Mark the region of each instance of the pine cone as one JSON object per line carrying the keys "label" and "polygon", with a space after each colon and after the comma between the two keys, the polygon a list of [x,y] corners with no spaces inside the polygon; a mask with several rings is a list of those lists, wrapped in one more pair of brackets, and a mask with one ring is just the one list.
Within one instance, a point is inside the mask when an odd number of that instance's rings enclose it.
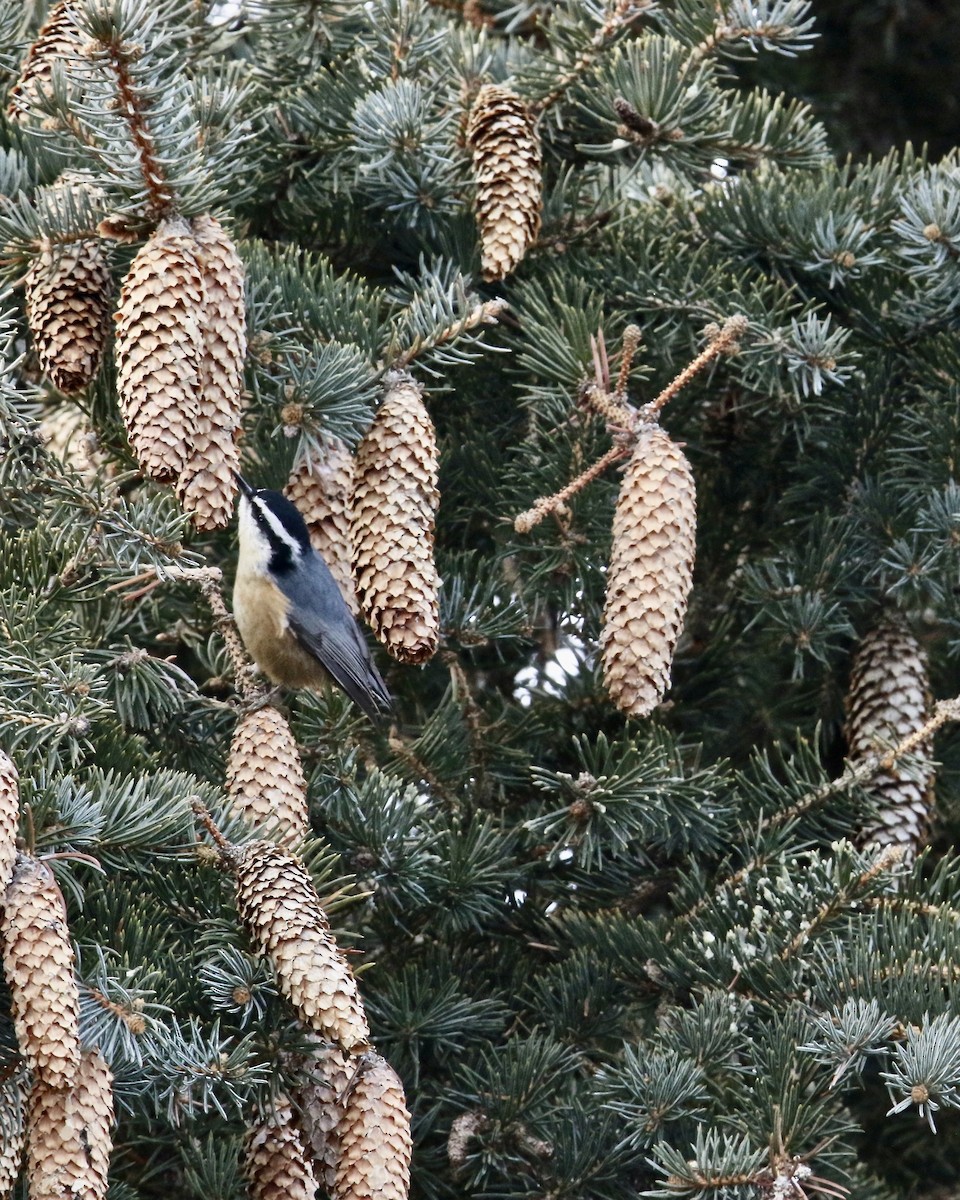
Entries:
{"label": "pine cone", "polygon": [[71,11],[71,4],[64,0],[54,6],[38,33],[37,39],[28,49],[18,78],[11,89],[7,113],[12,122],[25,125],[33,119],[41,122],[45,115],[35,107],[40,99],[51,94],[54,64],[59,60],[68,60],[77,57],[85,40],[81,32],[75,25]]}
{"label": "pine cone", "polygon": [[343,1113],[343,1101],[354,1072],[353,1061],[342,1051],[324,1043],[317,1038],[311,1056],[291,1058],[290,1065],[304,1080],[293,1095],[299,1109],[299,1124],[321,1186],[329,1193],[333,1191],[339,1154],[339,1129]]}
{"label": "pine cone", "polygon": [[371,1054],[348,1094],[340,1127],[340,1154],[332,1200],[405,1200],[409,1190],[409,1170],[411,1151],[410,1121],[401,1081],[387,1062],[379,1055]]}
{"label": "pine cone", "polygon": [[78,1024],[79,1000],[74,971],[74,958],[62,895],[50,868],[29,855],[20,854],[4,897],[2,923],[4,972],[11,992],[15,1030],[20,1049],[35,1078],[51,1089],[72,1086],[80,1060]]}
{"label": "pine cone", "polygon": [[35,1082],[30,1097],[27,1126],[27,1164],[30,1200],[104,1200],[107,1192],[107,1176],[112,1145],[113,1104],[112,1076],[98,1049],[84,1053],[73,1087],[60,1089],[50,1087],[40,1079]]}
{"label": "pine cone", "polygon": [[225,527],[232,516],[236,486],[233,473],[239,466],[239,451],[235,440],[240,426],[246,341],[243,265],[230,238],[213,216],[203,215],[192,220],[197,261],[203,276],[204,298],[202,321],[203,353],[200,364],[199,414],[186,465],[177,484],[178,499],[199,530],[212,530]]}
{"label": "pine cone", "polygon": [[279,1097],[274,1103],[272,1110],[249,1128],[244,1143],[244,1163],[250,1200],[315,1200],[316,1182],[311,1165],[306,1155],[302,1139],[294,1121],[294,1114],[290,1102],[284,1097]]}
{"label": "pine cone", "polygon": [[351,533],[357,594],[366,620],[392,656],[404,663],[423,663],[435,653],[439,638],[439,581],[433,556],[435,516],[438,503],[436,440],[432,422],[423,403],[421,389],[408,375],[397,372],[385,377],[386,393],[374,420],[357,451]]}
{"label": "pine cone", "polygon": [[470,113],[467,129],[467,141],[472,151],[476,191],[477,214],[482,246],[481,273],[486,281],[502,279],[514,270],[539,232],[541,221],[542,193],[540,141],[533,116],[521,98],[507,87],[487,85],[480,89]]}
{"label": "pine cone", "polygon": [[347,447],[339,438],[331,437],[325,441],[325,458],[308,460],[303,457],[293,471],[284,490],[286,495],[302,513],[309,529],[312,545],[324,559],[354,615],[359,613],[352,572],[350,499],[354,481],[354,459]]}
{"label": "pine cone", "polygon": [[17,857],[16,842],[19,818],[19,802],[18,773],[13,761],[0,749],[0,897],[2,897],[12,877]]}
{"label": "pine cone", "polygon": [[13,1075],[0,1082],[0,1199],[7,1200],[11,1197],[21,1168],[25,1143],[24,1116],[25,1098],[20,1079]]}
{"label": "pine cone", "polygon": [[46,245],[31,265],[25,279],[26,314],[42,371],[60,391],[69,394],[80,391],[96,377],[106,337],[112,287],[112,277],[106,252],[99,239],[81,239],[55,247]]}
{"label": "pine cone", "polygon": [[674,649],[682,627],[691,583],[695,550],[696,518],[695,484],[690,466],[681,450],[658,425],[642,425],[621,487],[613,522],[613,543],[608,576],[601,641],[605,683],[614,702],[630,716],[646,716],[658,705],[668,687]]}
{"label": "pine cone", "polygon": [[276,841],[291,849],[300,844],[307,835],[309,826],[306,785],[296,744],[287,721],[276,708],[266,707],[247,714],[238,724],[233,737],[227,764],[226,785],[232,808],[257,829],[274,826]]}
{"label": "pine cone", "polygon": [[176,219],[163,222],[138,252],[123,283],[117,321],[117,384],[121,409],[134,451],[147,475],[161,482],[171,482],[179,477],[191,456],[199,424],[200,402],[200,370],[204,352],[201,325],[204,315],[204,288],[193,235],[184,221]]}
{"label": "pine cone", "polygon": [[268,842],[261,841],[242,846],[237,859],[237,899],[239,911],[254,943],[272,963],[281,993],[291,1002],[303,1022],[349,1051],[365,1045],[369,1039],[369,1031],[355,980],[331,932],[308,871],[298,857]]}
{"label": "pine cone", "polygon": [[[855,763],[893,746],[923,727],[929,709],[929,695],[926,656],[901,617],[890,615],[863,638],[855,656],[847,700],[847,737],[849,758]],[[913,856],[925,839],[930,817],[935,771],[929,758],[931,747],[928,740],[915,751],[912,769],[897,761],[888,770],[879,770],[868,786],[878,802],[878,812],[860,834],[863,845],[903,845],[908,858]]]}

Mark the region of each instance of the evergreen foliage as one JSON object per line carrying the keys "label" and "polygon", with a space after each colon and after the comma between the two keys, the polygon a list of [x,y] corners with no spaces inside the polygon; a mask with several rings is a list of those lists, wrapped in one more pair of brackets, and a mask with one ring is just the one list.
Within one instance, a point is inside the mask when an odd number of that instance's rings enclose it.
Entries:
{"label": "evergreen foliage", "polygon": [[[902,613],[928,654],[935,697],[960,693],[960,336],[960,156],[933,161],[907,145],[876,160],[837,162],[810,106],[776,86],[778,57],[803,54],[816,34],[810,0],[271,0],[71,0],[76,23],[94,49],[58,61],[28,120],[0,120],[0,239],[4,277],[0,406],[0,746],[18,766],[22,844],[50,862],[65,897],[79,980],[81,1044],[100,1048],[116,1080],[111,1200],[243,1197],[242,1133],[282,1095],[294,1095],[308,1039],[240,921],[233,887],[195,813],[201,805],[236,844],[258,836],[230,814],[223,787],[229,744],[246,695],[210,606],[180,568],[233,566],[236,531],[196,532],[170,489],[143,479],[125,436],[109,349],[93,384],[69,399],[42,379],[23,310],[23,277],[41,252],[102,235],[116,285],[162,216],[215,214],[233,234],[245,266],[248,328],[241,468],[255,485],[277,487],[332,434],[354,449],[370,425],[389,369],[407,370],[422,384],[439,439],[440,650],[423,668],[377,658],[397,705],[390,720],[375,726],[340,693],[284,695],[308,781],[311,834],[300,853],[356,973],[376,1047],[403,1078],[413,1119],[412,1195],[587,1200],[853,1196],[860,1200],[948,1196],[960,1185],[960,865],[952,846],[960,821],[960,709],[936,709],[937,795],[931,843],[911,864],[861,842],[878,802],[868,786],[878,764],[845,765],[844,696],[858,640],[890,609]],[[690,459],[698,491],[697,566],[668,702],[645,720],[627,720],[604,693],[597,658],[618,471],[609,470],[526,534],[513,518],[569,483],[616,442],[585,394],[624,371],[633,404],[649,403],[734,315],[748,329],[670,402],[661,421]],[[483,284],[466,120],[485,83],[509,85],[537,117],[544,171],[543,228],[510,279]],[[0,983],[0,1143],[16,1139],[26,1082],[6,984]],[[0,0],[0,78],[8,95],[48,6]],[[643,333],[633,361],[619,351],[630,323]],[[67,169],[92,186],[56,188]]]}

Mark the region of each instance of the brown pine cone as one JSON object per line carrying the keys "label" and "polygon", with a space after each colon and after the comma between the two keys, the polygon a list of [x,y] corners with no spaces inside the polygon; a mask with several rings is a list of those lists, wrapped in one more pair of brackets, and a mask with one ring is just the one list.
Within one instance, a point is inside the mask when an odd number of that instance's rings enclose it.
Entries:
{"label": "brown pine cone", "polygon": [[481,235],[483,279],[502,280],[514,270],[540,230],[542,204],[541,151],[535,120],[523,100],[507,87],[487,84],[480,89],[470,113],[467,129],[467,142],[472,151],[476,193],[477,217]]}
{"label": "brown pine cone", "polygon": [[311,879],[300,858],[271,843],[258,840],[239,849],[236,860],[238,910],[254,943],[273,965],[281,993],[292,1003],[302,1021],[348,1051],[364,1047],[369,1040],[369,1031],[355,979],[335,941]]}
{"label": "brown pine cone", "polygon": [[306,784],[295,740],[286,719],[276,708],[266,707],[249,713],[238,723],[232,741],[227,764],[226,785],[232,810],[239,813],[254,827],[264,831],[273,826],[273,835],[280,844],[291,849],[301,844],[309,830]]}
{"label": "brown pine cone", "polygon": [[3,900],[2,930],[4,971],[11,993],[15,1029],[20,1049],[34,1076],[48,1088],[64,1088],[72,1086],[80,1062],[78,989],[74,973],[74,960],[63,897],[49,866],[28,855],[20,854]]}
{"label": "brown pine cone", "polygon": [[13,875],[17,854],[16,842],[19,819],[19,801],[18,772],[12,760],[0,749],[0,897],[2,897]]}
{"label": "brown pine cone", "polygon": [[243,265],[230,238],[213,216],[205,215],[193,219],[192,224],[197,262],[203,275],[204,291],[202,322],[203,352],[200,364],[199,413],[187,460],[177,485],[178,498],[198,529],[211,530],[226,527],[232,515],[236,488],[233,472],[239,468],[239,451],[236,441],[241,419],[246,336]]}
{"label": "brown pine cone", "polygon": [[[855,763],[899,743],[922,727],[930,710],[926,655],[900,615],[889,615],[863,638],[854,659],[847,701],[847,737],[849,759]],[[864,828],[859,838],[863,845],[902,845],[906,858],[912,858],[925,840],[930,820],[935,774],[929,741],[925,741],[913,752],[914,764],[908,768],[901,760],[874,775],[867,787],[879,803],[876,815]]]}
{"label": "brown pine cone", "polygon": [[642,425],[620,491],[613,522],[613,540],[601,636],[604,681],[613,700],[627,715],[647,716],[659,704],[669,685],[673,653],[683,625],[692,578],[696,532],[696,497],[693,473],[682,451],[657,424]]}
{"label": "brown pine cone", "polygon": [[357,593],[365,619],[393,657],[406,664],[422,663],[434,655],[439,641],[439,579],[434,560],[434,532],[439,493],[437,489],[437,447],[432,421],[423,403],[421,389],[408,374],[393,371],[385,377],[386,392],[372,424],[358,448],[352,507],[351,540]]}
{"label": "brown pine cone", "polygon": [[21,1079],[15,1075],[0,1081],[0,1199],[10,1200],[14,1193],[14,1188],[20,1173],[25,1145],[25,1119],[26,1098]]}
{"label": "brown pine cone", "polygon": [[289,1065],[304,1079],[293,1094],[299,1110],[298,1122],[303,1134],[304,1144],[312,1158],[319,1184],[329,1193],[333,1191],[339,1154],[339,1131],[347,1089],[354,1075],[356,1060],[341,1050],[325,1043],[315,1036],[313,1052],[307,1057],[291,1058]]}
{"label": "brown pine cone", "polygon": [[278,1097],[271,1110],[249,1127],[244,1142],[244,1166],[250,1200],[314,1200],[317,1185],[311,1164],[305,1152],[302,1137],[295,1123],[293,1110],[289,1101],[284,1097]]}
{"label": "brown pine cone", "polygon": [[325,454],[323,458],[301,459],[292,472],[284,491],[304,516],[313,546],[325,561],[355,616],[359,611],[352,573],[350,500],[354,482],[354,459],[347,447],[339,438],[331,437],[325,440]]}
{"label": "brown pine cone", "polygon": [[45,246],[29,268],[25,280],[26,314],[42,371],[61,392],[72,394],[84,389],[96,376],[106,338],[112,288],[112,277],[106,252],[99,239],[81,239],[61,246]]}
{"label": "brown pine cone", "polygon": [[18,78],[11,88],[7,113],[11,121],[20,124],[44,121],[44,115],[37,107],[38,101],[52,93],[52,79],[55,62],[77,58],[86,39],[75,25],[71,11],[72,5],[66,0],[54,6],[38,33],[37,39],[28,49]]}
{"label": "brown pine cone", "polygon": [[402,1082],[383,1057],[371,1053],[361,1066],[359,1074],[348,1093],[339,1130],[340,1152],[332,1200],[406,1200],[409,1190],[409,1171],[411,1152],[410,1117],[406,1106]]}
{"label": "brown pine cone", "polygon": [[196,242],[187,223],[178,218],[162,222],[144,246],[138,252],[123,283],[117,321],[117,383],[120,405],[132,446],[146,474],[161,482],[172,482],[180,476],[191,457],[199,425],[201,364],[204,354],[202,323],[204,312],[204,283],[196,255]]}
{"label": "brown pine cone", "polygon": [[113,1104],[112,1075],[98,1050],[85,1051],[72,1088],[54,1088],[40,1080],[35,1081],[30,1097],[27,1124],[27,1166],[30,1200],[104,1200],[107,1192],[107,1176],[112,1146]]}

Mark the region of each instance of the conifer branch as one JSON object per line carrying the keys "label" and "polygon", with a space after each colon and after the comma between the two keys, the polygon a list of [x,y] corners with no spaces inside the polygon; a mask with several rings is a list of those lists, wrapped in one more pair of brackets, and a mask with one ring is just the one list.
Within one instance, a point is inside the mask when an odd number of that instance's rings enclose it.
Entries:
{"label": "conifer branch", "polygon": [[747,318],[741,315],[736,315],[727,319],[721,328],[711,323],[705,331],[710,339],[707,346],[662,390],[658,396],[641,410],[642,418],[652,418],[698,373],[710,362],[722,352],[735,353],[737,348],[737,339],[747,330],[749,323]]}
{"label": "conifer branch", "polygon": [[652,10],[654,0],[618,0],[612,11],[586,47],[575,60],[570,69],[563,74],[548,94],[529,106],[532,114],[536,116],[550,108],[563,97],[567,90],[589,70],[596,59],[616,36],[641,16]]}
{"label": "conifer branch", "polygon": [[435,333],[422,338],[418,336],[410,345],[391,362],[391,369],[405,369],[419,354],[432,350],[448,341],[454,340],[480,325],[496,325],[500,316],[508,307],[507,300],[497,298],[477,305],[461,319],[453,322]]}

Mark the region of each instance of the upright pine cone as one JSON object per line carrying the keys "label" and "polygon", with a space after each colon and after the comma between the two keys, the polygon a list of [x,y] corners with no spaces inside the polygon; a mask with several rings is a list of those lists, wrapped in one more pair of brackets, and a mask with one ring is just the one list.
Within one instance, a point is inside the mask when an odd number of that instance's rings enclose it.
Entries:
{"label": "upright pine cone", "polygon": [[439,638],[439,579],[434,560],[434,526],[438,503],[436,438],[433,425],[422,399],[421,389],[406,373],[392,372],[385,377],[386,392],[371,426],[357,449],[351,532],[357,592],[363,614],[377,636],[393,657],[404,663],[423,663],[435,653]]}
{"label": "upright pine cone", "polygon": [[235,439],[240,426],[246,337],[243,265],[230,238],[213,216],[205,215],[192,220],[196,257],[204,281],[202,321],[203,352],[200,363],[199,413],[187,460],[177,485],[178,498],[198,529],[211,530],[225,527],[232,516],[236,486],[232,472],[239,467],[239,453]]}
{"label": "upright pine cone", "polygon": [[276,708],[266,707],[249,713],[238,723],[232,741],[227,763],[226,786],[233,810],[258,829],[274,826],[276,839],[280,844],[292,849],[302,842],[309,830],[306,784],[296,744],[287,721]]}
{"label": "upright pine cone", "polygon": [[500,280],[513,271],[539,232],[541,222],[542,192],[540,141],[533,116],[521,98],[508,88],[496,85],[486,85],[480,89],[470,113],[467,129],[467,140],[472,152],[476,191],[477,216],[481,235],[483,279]]}
{"label": "upright pine cone", "polygon": [[656,423],[641,425],[616,506],[601,639],[604,679],[611,697],[621,710],[632,716],[646,716],[658,705],[669,685],[672,658],[685,616],[695,554],[696,510],[695,484],[690,466],[682,451]]}
{"label": "upright pine cone", "polygon": [[45,115],[36,109],[37,101],[51,93],[54,65],[57,61],[76,58],[85,39],[74,23],[70,3],[64,0],[54,6],[38,33],[36,41],[31,45],[23,62],[19,76],[11,89],[7,113],[11,120],[20,124],[27,124],[31,118],[41,122]]}
{"label": "upright pine cone", "polygon": [[25,278],[26,313],[42,371],[62,393],[74,393],[86,387],[96,375],[106,337],[112,287],[112,276],[103,243],[94,237],[54,247],[47,243],[32,263]]}
{"label": "upright pine cone", "polygon": [[354,1072],[353,1060],[343,1051],[323,1042],[315,1035],[313,1051],[308,1058],[291,1056],[290,1064],[304,1080],[293,1094],[299,1109],[299,1122],[305,1145],[311,1156],[319,1183],[329,1194],[333,1191],[339,1154],[339,1130],[343,1113],[343,1099]]}
{"label": "upright pine cone", "polygon": [[350,501],[354,483],[354,459],[347,447],[339,438],[331,437],[325,441],[325,457],[301,458],[292,473],[284,490],[286,495],[298,508],[303,515],[310,533],[311,543],[325,561],[355,616],[359,612],[352,573]]}
{"label": "upright pine cone", "polygon": [[0,749],[0,899],[5,891],[12,877],[17,856],[16,841],[19,817],[19,803],[18,772],[12,760]]}
{"label": "upright pine cone", "polygon": [[[854,763],[891,747],[922,728],[928,712],[929,696],[926,656],[901,617],[892,615],[885,618],[863,638],[855,656],[847,700],[847,735],[849,757]],[[861,832],[862,844],[903,846],[909,858],[923,843],[929,822],[935,771],[929,758],[930,742],[925,742],[914,751],[912,767],[897,761],[888,769],[878,771],[868,785],[879,804],[877,813]]]}
{"label": "upright pine cone", "polygon": [[238,909],[253,941],[273,965],[281,993],[288,998],[303,1022],[349,1051],[365,1045],[369,1039],[369,1030],[355,980],[335,941],[311,879],[300,858],[269,842],[257,841],[240,848],[236,859]]}
{"label": "upright pine cone", "polygon": [[74,1085],[63,1089],[52,1088],[41,1080],[35,1081],[30,1097],[27,1126],[27,1164],[30,1200],[104,1200],[108,1185],[107,1176],[112,1146],[113,1105],[112,1076],[98,1049],[84,1053]]}
{"label": "upright pine cone", "polygon": [[270,1111],[248,1129],[244,1143],[244,1167],[248,1185],[250,1200],[314,1200],[317,1185],[300,1133],[295,1124],[293,1110],[289,1101],[284,1097],[278,1097]]}
{"label": "upright pine cone", "polygon": [[162,222],[134,259],[122,286],[117,322],[117,384],[121,409],[133,449],[147,475],[161,482],[172,482],[181,475],[191,458],[200,422],[200,375],[203,356],[204,282],[197,260],[195,238],[186,223],[179,218]]}
{"label": "upright pine cone", "polygon": [[64,901],[50,868],[29,855],[20,854],[3,900],[2,930],[4,971],[11,993],[15,1029],[19,1047],[36,1080],[53,1089],[72,1086],[80,1060],[78,988],[74,975],[74,957],[68,931]]}
{"label": "upright pine cone", "polygon": [[370,1054],[348,1095],[340,1127],[340,1152],[332,1200],[406,1200],[409,1189],[409,1169],[411,1153],[410,1121],[401,1081],[387,1062],[378,1055]]}

